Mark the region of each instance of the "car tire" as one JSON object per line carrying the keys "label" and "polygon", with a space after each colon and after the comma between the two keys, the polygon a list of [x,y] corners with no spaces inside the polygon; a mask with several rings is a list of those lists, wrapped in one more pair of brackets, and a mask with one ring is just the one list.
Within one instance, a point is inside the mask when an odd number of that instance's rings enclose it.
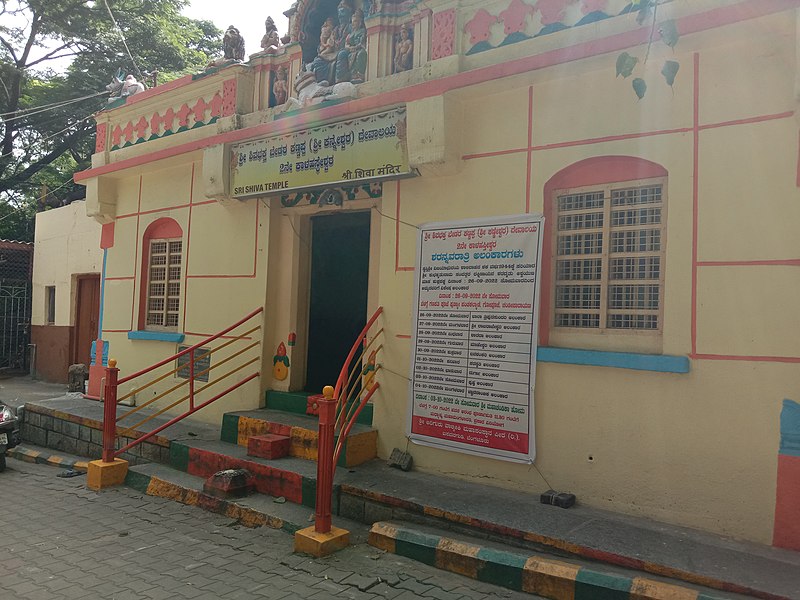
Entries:
{"label": "car tire", "polygon": [[6,467],[6,458],[5,454],[0,454],[0,472],[4,471]]}

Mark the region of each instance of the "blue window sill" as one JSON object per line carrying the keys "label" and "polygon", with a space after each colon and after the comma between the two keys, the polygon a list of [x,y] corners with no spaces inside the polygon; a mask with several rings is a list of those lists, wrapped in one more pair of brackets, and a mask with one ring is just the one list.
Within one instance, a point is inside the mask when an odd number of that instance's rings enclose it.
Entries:
{"label": "blue window sill", "polygon": [[690,362],[687,356],[657,355],[615,352],[549,347],[539,347],[537,351],[537,361],[542,362],[596,366],[668,373],[690,373]]}
{"label": "blue window sill", "polygon": [[183,341],[185,337],[184,333],[176,332],[150,331],[138,330],[140,331],[129,331],[127,335],[128,339],[135,340],[164,341],[166,342],[179,343]]}

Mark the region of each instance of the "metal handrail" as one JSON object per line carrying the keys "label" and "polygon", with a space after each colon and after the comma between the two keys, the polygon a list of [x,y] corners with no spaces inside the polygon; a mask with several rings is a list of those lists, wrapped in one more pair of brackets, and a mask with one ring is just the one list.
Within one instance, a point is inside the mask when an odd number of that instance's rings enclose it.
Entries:
{"label": "metal handrail", "polygon": [[234,324],[211,336],[175,354],[152,365],[118,380],[117,384],[120,385],[162,366],[211,342],[221,337],[263,311],[263,307],[259,307]]}
{"label": "metal handrail", "polygon": [[[221,345],[211,349],[204,353],[194,358],[195,362],[200,360],[236,342],[244,339],[248,339],[247,336],[261,329],[259,325],[229,340]],[[132,390],[124,396],[118,399],[118,403],[138,393],[159,382],[186,367],[184,366],[176,366],[175,368],[159,377],[139,387]],[[193,350],[190,348],[176,355],[179,356],[186,352],[190,352]],[[117,383],[125,383],[125,380],[123,380]],[[205,342],[200,343],[204,345]]]}
{"label": "metal handrail", "polygon": [[[356,388],[350,381],[357,370],[351,366],[360,346],[362,351],[358,359],[359,364],[369,347],[383,332],[383,328],[366,344],[367,333],[383,311],[383,307],[379,307],[361,331],[351,349],[340,372],[335,387],[326,386],[323,391],[323,398],[319,398],[319,426],[316,503],[315,512],[315,532],[328,534],[331,530],[331,520],[333,485],[333,477],[344,444],[358,416],[379,387],[379,382],[373,381],[360,401],[347,409],[347,399]],[[338,440],[335,440],[335,430],[339,430]],[[342,396],[343,387],[346,394]]]}
{"label": "metal handrail", "polygon": [[[245,352],[258,346],[258,341],[250,344],[214,365],[210,365],[199,373],[195,371],[195,362],[235,342],[251,338],[244,337],[262,328],[261,324],[215,348],[205,351],[199,356],[195,356],[196,350],[218,339],[263,312],[263,308],[259,307],[232,325],[169,357],[159,361],[148,367],[123,378],[118,378],[119,371],[116,367],[116,360],[110,358],[109,366],[105,368],[106,385],[104,386],[103,461],[111,462],[120,455],[231,392],[260,375],[257,371],[200,404],[195,405],[195,396],[228,377],[255,363],[260,362],[260,356],[250,360],[208,383],[196,389],[194,385],[195,379],[236,358]],[[164,392],[118,417],[116,411],[118,402],[117,393],[119,386],[189,354],[189,379],[171,387]],[[117,422],[129,416],[189,383],[189,393],[166,407],[132,425],[117,432]],[[143,424],[173,408],[188,399],[190,401],[188,410],[118,449],[115,448],[118,435],[127,436]],[[142,390],[187,366],[183,365],[138,388],[132,394]]]}

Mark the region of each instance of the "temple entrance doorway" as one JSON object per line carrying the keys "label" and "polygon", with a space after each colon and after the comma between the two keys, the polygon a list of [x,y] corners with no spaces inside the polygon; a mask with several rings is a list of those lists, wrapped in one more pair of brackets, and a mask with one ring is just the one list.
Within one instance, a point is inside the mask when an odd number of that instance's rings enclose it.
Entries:
{"label": "temple entrance doorway", "polygon": [[311,218],[311,256],[307,359],[305,392],[320,393],[324,385],[334,385],[348,353],[367,320],[368,281],[370,237],[370,212],[345,212],[332,215],[319,215]]}

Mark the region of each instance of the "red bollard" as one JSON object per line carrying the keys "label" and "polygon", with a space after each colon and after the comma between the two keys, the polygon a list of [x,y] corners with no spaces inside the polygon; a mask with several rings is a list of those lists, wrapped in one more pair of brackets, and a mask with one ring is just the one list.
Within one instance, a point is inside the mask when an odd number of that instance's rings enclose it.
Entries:
{"label": "red bollard", "polygon": [[117,384],[119,369],[116,368],[117,361],[111,358],[108,362],[109,366],[105,368],[105,386],[103,390],[104,409],[103,432],[103,445],[102,460],[105,462],[114,462],[114,457],[116,441],[116,428],[117,388]]}
{"label": "red bollard", "polygon": [[318,400],[319,412],[318,462],[317,471],[315,531],[319,533],[329,533],[331,529],[331,519],[333,480],[334,429],[336,413],[336,401],[333,397],[335,389],[331,386],[325,386],[323,390],[324,397]]}

